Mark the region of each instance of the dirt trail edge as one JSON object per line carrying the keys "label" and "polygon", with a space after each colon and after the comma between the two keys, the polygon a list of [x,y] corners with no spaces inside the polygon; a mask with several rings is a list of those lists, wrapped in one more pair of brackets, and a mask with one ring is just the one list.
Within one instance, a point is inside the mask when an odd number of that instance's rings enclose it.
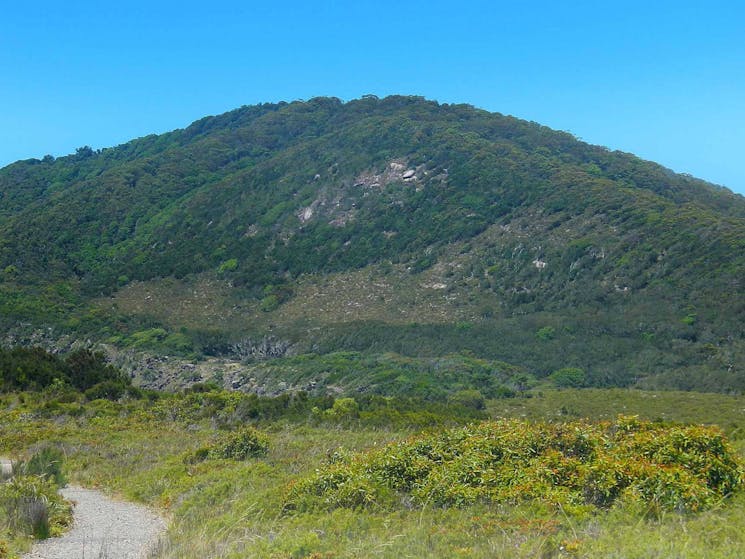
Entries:
{"label": "dirt trail edge", "polygon": [[60,538],[53,538],[36,543],[28,554],[23,555],[22,559],[145,559],[156,544],[166,527],[164,520],[143,506],[111,499],[98,491],[76,487],[68,487],[61,490],[63,496],[74,503],[74,523],[72,529]]}

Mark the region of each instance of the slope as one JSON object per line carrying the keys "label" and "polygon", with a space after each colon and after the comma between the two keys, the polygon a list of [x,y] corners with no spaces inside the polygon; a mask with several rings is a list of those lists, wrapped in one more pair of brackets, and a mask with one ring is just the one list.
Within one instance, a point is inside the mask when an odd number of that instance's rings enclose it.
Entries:
{"label": "slope", "polygon": [[247,107],[196,122],[185,129],[99,151],[84,147],[68,158],[22,161],[0,171],[0,289],[4,328],[53,326],[60,332],[183,354],[228,353],[235,341],[273,336],[285,339],[293,351],[393,351],[412,356],[436,356],[467,349],[483,357],[524,364],[540,376],[566,365],[586,368],[591,384],[631,384],[726,390],[742,390],[745,247],[745,199],[723,189],[628,155],[585,144],[568,134],[464,105],[442,105],[419,98],[395,96],[384,99],[369,97],[345,103],[333,98]]}

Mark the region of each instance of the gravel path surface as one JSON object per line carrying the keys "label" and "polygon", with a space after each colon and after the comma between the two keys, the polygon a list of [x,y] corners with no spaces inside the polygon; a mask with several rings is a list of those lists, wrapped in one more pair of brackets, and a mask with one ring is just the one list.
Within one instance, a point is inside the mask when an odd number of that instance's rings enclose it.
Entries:
{"label": "gravel path surface", "polygon": [[74,487],[68,487],[61,490],[63,496],[74,503],[74,527],[62,537],[49,539],[35,544],[30,553],[24,555],[22,559],[144,559],[165,529],[165,521],[143,506],[111,499],[98,491]]}

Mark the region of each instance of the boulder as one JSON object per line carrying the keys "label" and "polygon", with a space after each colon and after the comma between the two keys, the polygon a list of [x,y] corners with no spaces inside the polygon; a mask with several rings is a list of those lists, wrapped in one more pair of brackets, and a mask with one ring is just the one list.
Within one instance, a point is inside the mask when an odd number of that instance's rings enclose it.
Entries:
{"label": "boulder", "polygon": [[0,458],[0,479],[6,479],[11,477],[13,473],[13,465],[10,459],[4,458]]}

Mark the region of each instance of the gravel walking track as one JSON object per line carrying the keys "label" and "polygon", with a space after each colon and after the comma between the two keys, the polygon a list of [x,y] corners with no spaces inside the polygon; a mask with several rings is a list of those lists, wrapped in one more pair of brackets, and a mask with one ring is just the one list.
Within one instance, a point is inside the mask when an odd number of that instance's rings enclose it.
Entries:
{"label": "gravel walking track", "polygon": [[156,544],[160,536],[165,530],[165,521],[145,507],[131,503],[113,500],[98,491],[76,487],[68,487],[61,490],[63,496],[74,503],[74,523],[72,529],[63,536],[42,541],[35,544],[30,552],[21,559],[145,559]]}

